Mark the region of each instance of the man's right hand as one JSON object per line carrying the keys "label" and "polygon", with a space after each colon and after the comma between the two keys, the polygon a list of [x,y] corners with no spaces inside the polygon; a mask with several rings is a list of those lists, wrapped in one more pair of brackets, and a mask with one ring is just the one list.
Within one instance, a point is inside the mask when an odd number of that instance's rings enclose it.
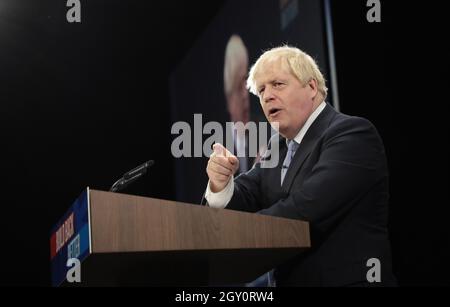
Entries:
{"label": "man's right hand", "polygon": [[213,145],[213,152],[210,157],[208,163],[206,170],[210,181],[210,188],[213,193],[221,192],[227,185],[230,179],[239,168],[239,162],[238,158],[229,152],[222,144],[217,143]]}

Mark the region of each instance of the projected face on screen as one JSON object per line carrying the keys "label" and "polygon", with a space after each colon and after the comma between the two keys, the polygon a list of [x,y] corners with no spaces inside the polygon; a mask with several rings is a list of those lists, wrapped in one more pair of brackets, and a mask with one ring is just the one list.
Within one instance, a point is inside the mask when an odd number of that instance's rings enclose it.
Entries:
{"label": "projected face on screen", "polygon": [[225,52],[224,69],[224,89],[227,105],[227,109],[232,122],[239,122],[248,123],[250,116],[250,99],[248,90],[246,88],[246,81],[249,62],[247,50],[241,38],[237,35],[232,35],[227,44]]}

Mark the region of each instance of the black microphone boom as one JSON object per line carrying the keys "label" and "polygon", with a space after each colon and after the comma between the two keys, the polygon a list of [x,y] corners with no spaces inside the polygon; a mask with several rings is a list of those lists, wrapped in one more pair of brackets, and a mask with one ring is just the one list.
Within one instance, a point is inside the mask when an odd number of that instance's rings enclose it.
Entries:
{"label": "black microphone boom", "polygon": [[154,164],[154,160],[150,160],[124,174],[121,178],[114,183],[110,189],[111,192],[117,192],[122,190],[130,184],[132,183],[142,176],[147,172],[148,168],[152,166]]}
{"label": "black microphone boom", "polygon": [[154,160],[150,160],[128,172],[123,175],[123,178],[127,180],[137,175],[137,174],[141,174],[142,175],[146,173],[149,167],[150,167],[154,164]]}

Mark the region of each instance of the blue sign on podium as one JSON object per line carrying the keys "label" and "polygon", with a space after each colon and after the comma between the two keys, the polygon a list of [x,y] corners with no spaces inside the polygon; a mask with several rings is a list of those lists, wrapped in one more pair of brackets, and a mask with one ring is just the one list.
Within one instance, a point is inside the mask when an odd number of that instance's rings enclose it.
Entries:
{"label": "blue sign on podium", "polygon": [[64,215],[53,228],[51,232],[50,242],[51,254],[51,263],[52,285],[59,286],[66,278],[67,272],[71,267],[67,263],[69,259],[77,258],[81,263],[91,252],[90,220],[89,207],[89,188],[87,188],[75,201],[68,211]]}

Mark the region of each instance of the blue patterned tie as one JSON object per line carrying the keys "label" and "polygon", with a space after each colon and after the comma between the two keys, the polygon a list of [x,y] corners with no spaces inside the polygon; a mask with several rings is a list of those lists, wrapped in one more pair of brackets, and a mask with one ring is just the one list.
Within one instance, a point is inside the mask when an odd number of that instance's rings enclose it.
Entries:
{"label": "blue patterned tie", "polygon": [[289,140],[291,141],[288,141],[288,151],[284,160],[283,163],[281,171],[281,186],[283,183],[284,179],[289,167],[293,157],[299,145],[298,143],[293,140]]}
{"label": "blue patterned tie", "polygon": [[[291,141],[288,141],[288,151],[284,160],[283,163],[281,171],[281,185],[282,185],[286,174],[291,163],[293,157],[299,145],[298,143],[293,140],[289,140]],[[271,270],[271,271],[267,273],[268,282],[268,286],[271,287],[275,287],[276,285],[276,281],[274,277],[274,270]]]}

